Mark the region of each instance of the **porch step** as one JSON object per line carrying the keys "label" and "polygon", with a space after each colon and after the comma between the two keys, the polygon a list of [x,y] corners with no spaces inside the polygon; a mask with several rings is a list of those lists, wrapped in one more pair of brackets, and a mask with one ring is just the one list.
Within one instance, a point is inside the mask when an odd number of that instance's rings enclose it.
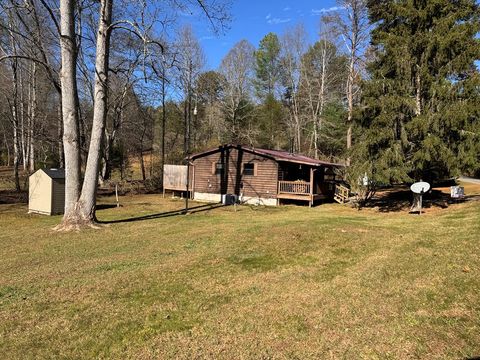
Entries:
{"label": "porch step", "polygon": [[343,197],[335,195],[334,198],[335,201],[341,204],[343,204],[348,200]]}
{"label": "porch step", "polygon": [[342,185],[338,184],[336,184],[335,187],[334,200],[339,203],[342,204],[343,204],[349,201],[349,192],[350,192],[348,188]]}

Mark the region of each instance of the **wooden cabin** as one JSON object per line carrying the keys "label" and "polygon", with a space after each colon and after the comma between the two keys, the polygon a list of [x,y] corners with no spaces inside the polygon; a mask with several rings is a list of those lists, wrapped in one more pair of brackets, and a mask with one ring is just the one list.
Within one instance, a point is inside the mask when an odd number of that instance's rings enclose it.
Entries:
{"label": "wooden cabin", "polygon": [[200,201],[221,202],[224,196],[228,194],[236,195],[241,203],[270,205],[274,206],[285,200],[298,200],[307,202],[311,207],[316,201],[334,199],[336,177],[334,169],[344,166],[342,165],[323,161],[285,151],[252,148],[239,145],[225,145],[214,149],[195,154],[189,157],[190,171],[189,189],[194,199]]}

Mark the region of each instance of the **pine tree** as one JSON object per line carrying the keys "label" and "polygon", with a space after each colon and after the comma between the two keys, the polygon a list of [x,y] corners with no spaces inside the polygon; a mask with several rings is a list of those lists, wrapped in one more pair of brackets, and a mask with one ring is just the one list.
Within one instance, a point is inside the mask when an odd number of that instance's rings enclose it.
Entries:
{"label": "pine tree", "polygon": [[258,142],[260,146],[271,148],[279,148],[284,146],[284,131],[282,131],[282,103],[276,99],[276,93],[281,74],[280,59],[280,43],[278,37],[275,33],[269,33],[261,40],[258,48],[255,52],[255,77],[254,81],[255,93],[261,103],[257,110],[257,118],[259,137]]}
{"label": "pine tree", "polygon": [[256,78],[254,82],[257,96],[264,101],[268,95],[275,96],[276,86],[280,76],[280,45],[278,37],[275,33],[269,33],[260,41],[259,48],[255,52],[255,68]]}
{"label": "pine tree", "polygon": [[480,30],[480,7],[474,0],[369,0],[368,4],[370,20],[374,27],[370,37],[374,58],[368,68],[370,76],[363,86],[363,96],[358,123],[362,137],[355,146],[353,153],[355,163],[350,171],[354,182],[366,174],[373,183],[389,183],[422,180],[432,181],[442,177],[455,176],[462,172],[473,172],[480,167],[480,117],[480,76],[474,62],[480,58],[480,43],[476,35]]}
{"label": "pine tree", "polygon": [[255,114],[258,130],[257,145],[261,147],[280,149],[283,148],[288,148],[289,144],[287,135],[285,129],[283,129],[284,119],[284,114],[285,110],[281,102],[276,99],[272,94],[268,94],[264,100],[256,109],[256,114]]}

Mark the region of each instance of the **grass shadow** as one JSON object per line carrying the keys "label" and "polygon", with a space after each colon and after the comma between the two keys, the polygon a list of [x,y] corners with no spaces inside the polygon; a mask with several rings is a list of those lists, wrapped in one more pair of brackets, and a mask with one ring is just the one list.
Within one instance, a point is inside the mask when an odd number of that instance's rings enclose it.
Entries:
{"label": "grass shadow", "polygon": [[28,203],[28,193],[25,191],[17,192],[14,190],[0,190],[0,204],[24,204]]}
{"label": "grass shadow", "polygon": [[[394,187],[386,189],[376,194],[376,196],[367,203],[366,208],[376,208],[381,212],[392,212],[409,211],[413,200],[413,195],[411,191],[404,186],[394,186]],[[479,197],[475,195],[466,196],[461,199],[452,199],[449,194],[436,189],[433,189],[424,195],[422,207],[425,209],[434,208],[445,209],[453,204],[457,204],[473,200],[478,200]]]}
{"label": "grass shadow", "polygon": [[[115,208],[119,207],[115,204],[97,204],[96,206],[96,210],[104,210],[114,208]],[[120,207],[122,207],[122,205],[118,206]]]}
{"label": "grass shadow", "polygon": [[[189,208],[187,212],[183,209],[176,210],[159,213],[142,216],[116,220],[111,220],[107,221],[97,220],[99,224],[105,224],[126,223],[131,222],[151,220],[168,217],[190,214],[207,211],[222,207],[229,206],[219,203],[215,204],[209,204],[192,207]],[[112,206],[116,208],[116,205]]]}

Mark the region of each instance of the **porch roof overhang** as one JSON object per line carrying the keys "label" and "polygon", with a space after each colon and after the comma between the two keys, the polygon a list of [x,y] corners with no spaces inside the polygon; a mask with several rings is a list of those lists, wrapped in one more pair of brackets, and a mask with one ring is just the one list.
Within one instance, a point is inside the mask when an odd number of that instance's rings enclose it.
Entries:
{"label": "porch roof overhang", "polygon": [[224,150],[234,148],[252,153],[261,156],[265,157],[270,158],[278,162],[285,162],[301,164],[310,166],[315,167],[325,166],[334,167],[345,167],[345,164],[334,163],[320,160],[308,157],[304,155],[291,153],[287,151],[279,150],[275,150],[256,148],[239,145],[228,144],[219,147],[202,152],[190,155],[187,159],[190,160],[194,160],[201,157],[210,155],[210,154]]}

